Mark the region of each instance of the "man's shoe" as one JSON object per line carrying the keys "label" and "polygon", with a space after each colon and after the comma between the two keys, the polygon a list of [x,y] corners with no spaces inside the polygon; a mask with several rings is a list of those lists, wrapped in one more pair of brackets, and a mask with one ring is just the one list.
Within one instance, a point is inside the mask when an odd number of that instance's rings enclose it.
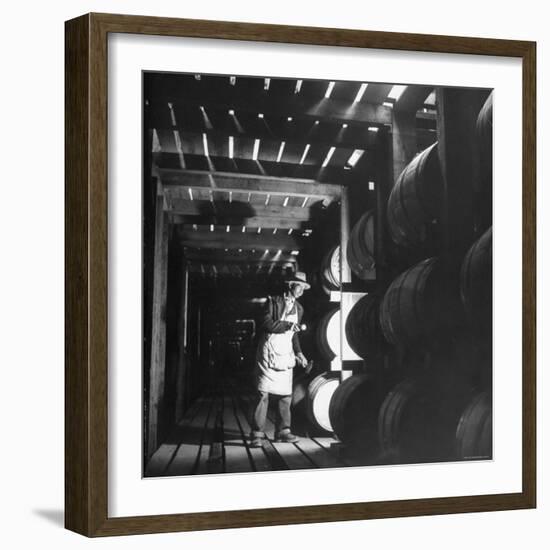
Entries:
{"label": "man's shoe", "polygon": [[264,439],[262,438],[257,437],[253,438],[250,444],[250,447],[256,448],[260,448],[264,446],[263,445]]}
{"label": "man's shoe", "polygon": [[276,442],[291,443],[295,443],[299,441],[299,438],[295,435],[290,432],[283,432],[285,433],[278,434],[275,439]]}

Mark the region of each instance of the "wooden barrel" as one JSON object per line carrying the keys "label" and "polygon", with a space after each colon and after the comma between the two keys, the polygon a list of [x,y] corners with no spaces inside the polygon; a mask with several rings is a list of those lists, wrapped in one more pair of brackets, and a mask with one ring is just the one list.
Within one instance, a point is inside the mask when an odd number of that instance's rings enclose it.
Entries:
{"label": "wooden barrel", "polygon": [[476,169],[474,182],[475,199],[474,210],[476,227],[480,229],[485,229],[492,225],[493,192],[493,95],[491,92],[481,109],[478,115],[476,123],[475,164]]}
{"label": "wooden barrel", "polygon": [[405,457],[418,454],[412,451],[415,445],[422,447],[422,442],[417,440],[417,435],[407,428],[407,420],[410,416],[411,403],[420,391],[420,383],[414,379],[406,379],[395,386],[386,396],[381,406],[378,421],[379,444],[384,457],[391,461],[398,461]]}
{"label": "wooden barrel", "polygon": [[364,450],[371,456],[378,453],[378,414],[381,401],[377,385],[372,375],[364,374],[351,376],[342,382],[335,390],[329,405],[329,417],[334,432],[341,441],[351,447]]}
{"label": "wooden barrel", "polygon": [[357,277],[364,280],[372,277],[373,269],[375,268],[374,249],[374,211],[371,210],[365,213],[354,226],[349,237],[347,247],[347,260],[350,267]]}
{"label": "wooden barrel", "polygon": [[479,140],[480,146],[487,146],[492,148],[493,118],[493,93],[491,92],[479,112],[476,122],[476,135]]}
{"label": "wooden barrel", "polygon": [[476,123],[476,131],[477,147],[480,163],[481,184],[490,186],[492,182],[493,139],[493,94],[491,93],[482,107],[478,115]]}
{"label": "wooden barrel", "polygon": [[330,291],[339,290],[341,285],[340,284],[340,247],[334,245],[324,257],[321,263],[320,276],[321,285],[325,293],[329,294]]}
{"label": "wooden barrel", "polygon": [[460,459],[488,459],[492,458],[492,406],[490,396],[488,392],[480,392],[473,398],[464,411],[457,426],[456,435],[457,454]]}
{"label": "wooden barrel", "polygon": [[389,343],[405,348],[430,345],[434,340],[462,322],[458,285],[458,269],[447,267],[438,258],[429,258],[410,268],[396,278],[387,289],[380,306],[380,324],[384,335]]}
{"label": "wooden barrel", "polygon": [[331,432],[333,431],[330,420],[329,411],[330,402],[335,390],[340,385],[339,376],[339,372],[325,372],[315,377],[310,383],[307,390],[306,413],[308,420],[313,428]]}
{"label": "wooden barrel", "polygon": [[460,292],[463,305],[470,321],[478,327],[482,326],[490,328],[492,318],[492,228],[490,228],[471,246],[462,263],[460,275]]}
{"label": "wooden barrel", "polygon": [[471,388],[467,382],[447,373],[438,373],[436,368],[432,372],[402,381],[387,394],[381,406],[378,421],[379,438],[382,455],[387,462],[445,461],[457,458],[456,451],[456,428],[465,405],[471,398]]}
{"label": "wooden barrel", "polygon": [[387,218],[390,236],[397,245],[412,248],[420,248],[428,242],[433,231],[434,224],[439,223],[443,181],[438,155],[438,143],[436,142],[416,156],[405,168],[398,178],[390,194],[387,209]]}
{"label": "wooden barrel", "polygon": [[318,350],[322,358],[329,361],[340,355],[340,343],[341,339],[340,328],[340,308],[336,308],[324,314],[317,326],[316,335],[316,342]]}
{"label": "wooden barrel", "polygon": [[297,421],[301,423],[304,419],[307,420],[307,406],[308,386],[316,375],[311,372],[306,374],[301,368],[294,371],[293,382],[293,388],[291,406],[292,407],[293,423]]}
{"label": "wooden barrel", "polygon": [[312,379],[312,377],[308,375],[302,370],[294,373],[293,380],[293,389],[291,405],[292,405],[293,409],[303,406],[306,400],[308,387]]}
{"label": "wooden barrel", "polygon": [[382,335],[380,324],[379,315],[380,302],[382,295],[370,293],[364,296],[354,305],[348,315],[345,328],[347,340],[353,351],[362,358],[366,359],[374,356],[385,347],[385,341]]}

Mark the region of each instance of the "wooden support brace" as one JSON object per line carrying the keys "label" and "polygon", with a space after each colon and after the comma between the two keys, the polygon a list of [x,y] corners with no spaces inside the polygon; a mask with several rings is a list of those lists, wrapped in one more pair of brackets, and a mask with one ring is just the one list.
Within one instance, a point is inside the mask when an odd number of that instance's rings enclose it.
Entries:
{"label": "wooden support brace", "polygon": [[189,269],[185,265],[182,281],[180,312],[178,326],[178,365],[175,416],[175,421],[178,422],[184,413],[187,404],[185,397],[187,395],[186,380],[186,372],[189,367],[188,359],[186,354],[187,338],[188,310],[188,289]]}
{"label": "wooden support brace", "polygon": [[151,353],[149,399],[148,438],[147,452],[149,459],[158,447],[159,412],[162,406],[164,390],[166,351],[166,306],[167,284],[168,240],[168,225],[165,213],[163,209],[163,195],[159,193],[157,197],[155,223],[154,268]]}

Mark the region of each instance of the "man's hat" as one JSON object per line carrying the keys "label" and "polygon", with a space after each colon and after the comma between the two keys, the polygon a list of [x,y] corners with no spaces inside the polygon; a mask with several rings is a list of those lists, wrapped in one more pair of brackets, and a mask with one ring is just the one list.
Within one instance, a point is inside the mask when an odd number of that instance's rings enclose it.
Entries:
{"label": "man's hat", "polygon": [[307,289],[311,288],[309,283],[307,283],[306,276],[307,275],[303,272],[295,272],[292,276],[288,277],[285,279],[285,283],[298,283],[302,285]]}

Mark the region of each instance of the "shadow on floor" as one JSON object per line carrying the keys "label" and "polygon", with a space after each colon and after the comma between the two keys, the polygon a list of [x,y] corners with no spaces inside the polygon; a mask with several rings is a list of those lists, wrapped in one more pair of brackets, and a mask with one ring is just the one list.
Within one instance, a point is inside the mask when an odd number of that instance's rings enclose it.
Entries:
{"label": "shadow on floor", "polygon": [[33,510],[34,515],[42,518],[60,527],[64,527],[64,511],[57,509],[40,509],[36,510]]}

